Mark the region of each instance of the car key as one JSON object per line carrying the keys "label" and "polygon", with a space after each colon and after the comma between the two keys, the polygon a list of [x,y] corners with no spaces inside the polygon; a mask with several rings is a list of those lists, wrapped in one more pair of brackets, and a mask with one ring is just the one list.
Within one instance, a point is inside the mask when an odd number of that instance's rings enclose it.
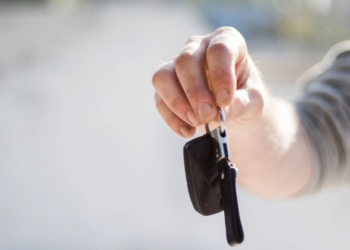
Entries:
{"label": "car key", "polygon": [[196,211],[203,215],[211,215],[222,211],[223,209],[221,203],[221,194],[219,172],[217,161],[220,157],[220,152],[226,150],[226,157],[229,158],[229,152],[227,151],[227,139],[221,144],[226,147],[220,151],[220,146],[219,141],[222,141],[220,133],[217,133],[218,130],[214,130],[210,133],[209,125],[205,123],[206,130],[206,134],[188,142],[184,147],[184,157],[186,176],[188,189],[193,206]]}
{"label": "car key", "polygon": [[232,246],[242,243],[244,239],[244,235],[240,219],[236,191],[236,184],[237,170],[229,160],[229,149],[226,131],[224,124],[225,120],[225,115],[223,110],[219,108],[221,120],[221,126],[210,132],[208,124],[206,124],[206,134],[187,143],[184,148],[184,156],[186,176],[190,197],[195,210],[203,215],[210,215],[224,210],[225,217],[226,233],[228,243]]}
{"label": "car key", "polygon": [[203,215],[211,215],[222,211],[221,200],[221,195],[219,174],[213,149],[214,140],[209,132],[206,134],[187,143],[184,147],[184,155],[185,169],[188,189],[191,201],[195,210]]}
{"label": "car key", "polygon": [[225,115],[223,109],[219,107],[219,110],[221,121],[220,127],[217,128],[210,132],[215,142],[214,153],[216,158],[219,174],[220,180],[221,198],[221,204],[224,211],[225,219],[226,231],[226,235],[228,244],[232,246],[242,243],[244,239],[244,235],[239,213],[238,203],[236,191],[236,181],[238,170],[234,164],[230,163],[230,153],[228,141],[227,136],[227,132],[225,126]]}

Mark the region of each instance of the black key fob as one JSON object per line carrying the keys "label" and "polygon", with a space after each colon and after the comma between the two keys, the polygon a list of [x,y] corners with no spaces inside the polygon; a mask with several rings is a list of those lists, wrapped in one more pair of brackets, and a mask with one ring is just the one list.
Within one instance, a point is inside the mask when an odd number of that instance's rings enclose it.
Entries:
{"label": "black key fob", "polygon": [[236,179],[238,171],[233,164],[230,163],[230,153],[226,129],[224,125],[225,119],[225,115],[223,109],[219,108],[221,119],[220,127],[210,131],[208,123],[206,126],[207,133],[185,144],[184,149],[184,158],[186,177],[189,194],[194,208],[198,212],[203,215],[211,215],[220,212],[224,209],[227,242],[231,246],[242,243],[244,239],[244,235],[239,213],[236,191]]}
{"label": "black key fob", "polygon": [[213,147],[215,142],[210,133],[207,134],[187,142],[184,147],[184,158],[186,177],[189,194],[194,208],[197,212],[203,215],[211,215],[222,211],[223,209],[220,202],[221,198],[220,189],[220,183],[219,174]]}

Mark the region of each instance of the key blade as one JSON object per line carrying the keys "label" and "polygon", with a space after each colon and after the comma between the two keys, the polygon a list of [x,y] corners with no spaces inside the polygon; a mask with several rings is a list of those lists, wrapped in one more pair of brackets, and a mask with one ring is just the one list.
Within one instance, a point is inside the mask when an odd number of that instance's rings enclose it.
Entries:
{"label": "key blade", "polygon": [[217,145],[216,144],[215,152],[217,160],[218,161],[224,158],[229,159],[230,157],[230,153],[228,141],[227,136],[226,129],[222,132],[220,131],[220,127],[219,127],[210,132],[210,133]]}

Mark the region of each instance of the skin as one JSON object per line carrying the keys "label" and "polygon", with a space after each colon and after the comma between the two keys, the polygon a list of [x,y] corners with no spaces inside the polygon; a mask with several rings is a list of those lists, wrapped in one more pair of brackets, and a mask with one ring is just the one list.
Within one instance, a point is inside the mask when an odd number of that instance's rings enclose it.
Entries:
{"label": "skin", "polygon": [[204,131],[203,124],[210,123],[211,128],[218,126],[219,116],[216,106],[220,106],[225,109],[226,117],[226,127],[230,144],[231,161],[239,167],[239,175],[238,182],[244,187],[257,195],[269,198],[291,197],[302,193],[308,185],[312,177],[312,163],[309,145],[293,105],[284,100],[271,96],[268,92],[255,65],[249,56],[244,38],[238,31],[230,27],[223,27],[206,36],[194,36],[187,41],[179,55],[169,62],[164,64],[154,73],[152,82],[156,91],[155,100],[158,111],[166,123],[174,132],[183,137],[188,138],[192,137],[198,129]]}

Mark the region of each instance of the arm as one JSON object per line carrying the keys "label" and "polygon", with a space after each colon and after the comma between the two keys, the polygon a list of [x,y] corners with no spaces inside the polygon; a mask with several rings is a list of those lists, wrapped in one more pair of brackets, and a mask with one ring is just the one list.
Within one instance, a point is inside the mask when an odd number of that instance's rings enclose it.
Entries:
{"label": "arm", "polygon": [[237,31],[231,28],[222,28],[207,36],[199,36],[190,38],[177,58],[164,65],[154,74],[152,82],[156,90],[156,100],[158,111],[170,128],[180,135],[186,137],[193,136],[197,128],[201,128],[205,122],[215,123],[218,119],[216,106],[225,107],[230,144],[232,161],[236,163],[240,170],[239,182],[249,190],[259,195],[267,197],[286,197],[298,194],[307,187],[312,175],[312,165],[309,145],[293,105],[287,102],[269,95],[263,83],[255,66],[249,58],[244,39]]}
{"label": "arm", "polygon": [[277,198],[293,196],[303,192],[308,185],[312,175],[312,167],[311,156],[309,147],[304,130],[300,123],[294,107],[291,103],[281,99],[273,97],[269,97],[265,102],[265,107],[257,122],[248,127],[244,123],[232,122],[227,125],[229,130],[228,134],[230,138],[231,158],[239,168],[239,175],[238,182],[247,189],[258,195],[270,198]]}

